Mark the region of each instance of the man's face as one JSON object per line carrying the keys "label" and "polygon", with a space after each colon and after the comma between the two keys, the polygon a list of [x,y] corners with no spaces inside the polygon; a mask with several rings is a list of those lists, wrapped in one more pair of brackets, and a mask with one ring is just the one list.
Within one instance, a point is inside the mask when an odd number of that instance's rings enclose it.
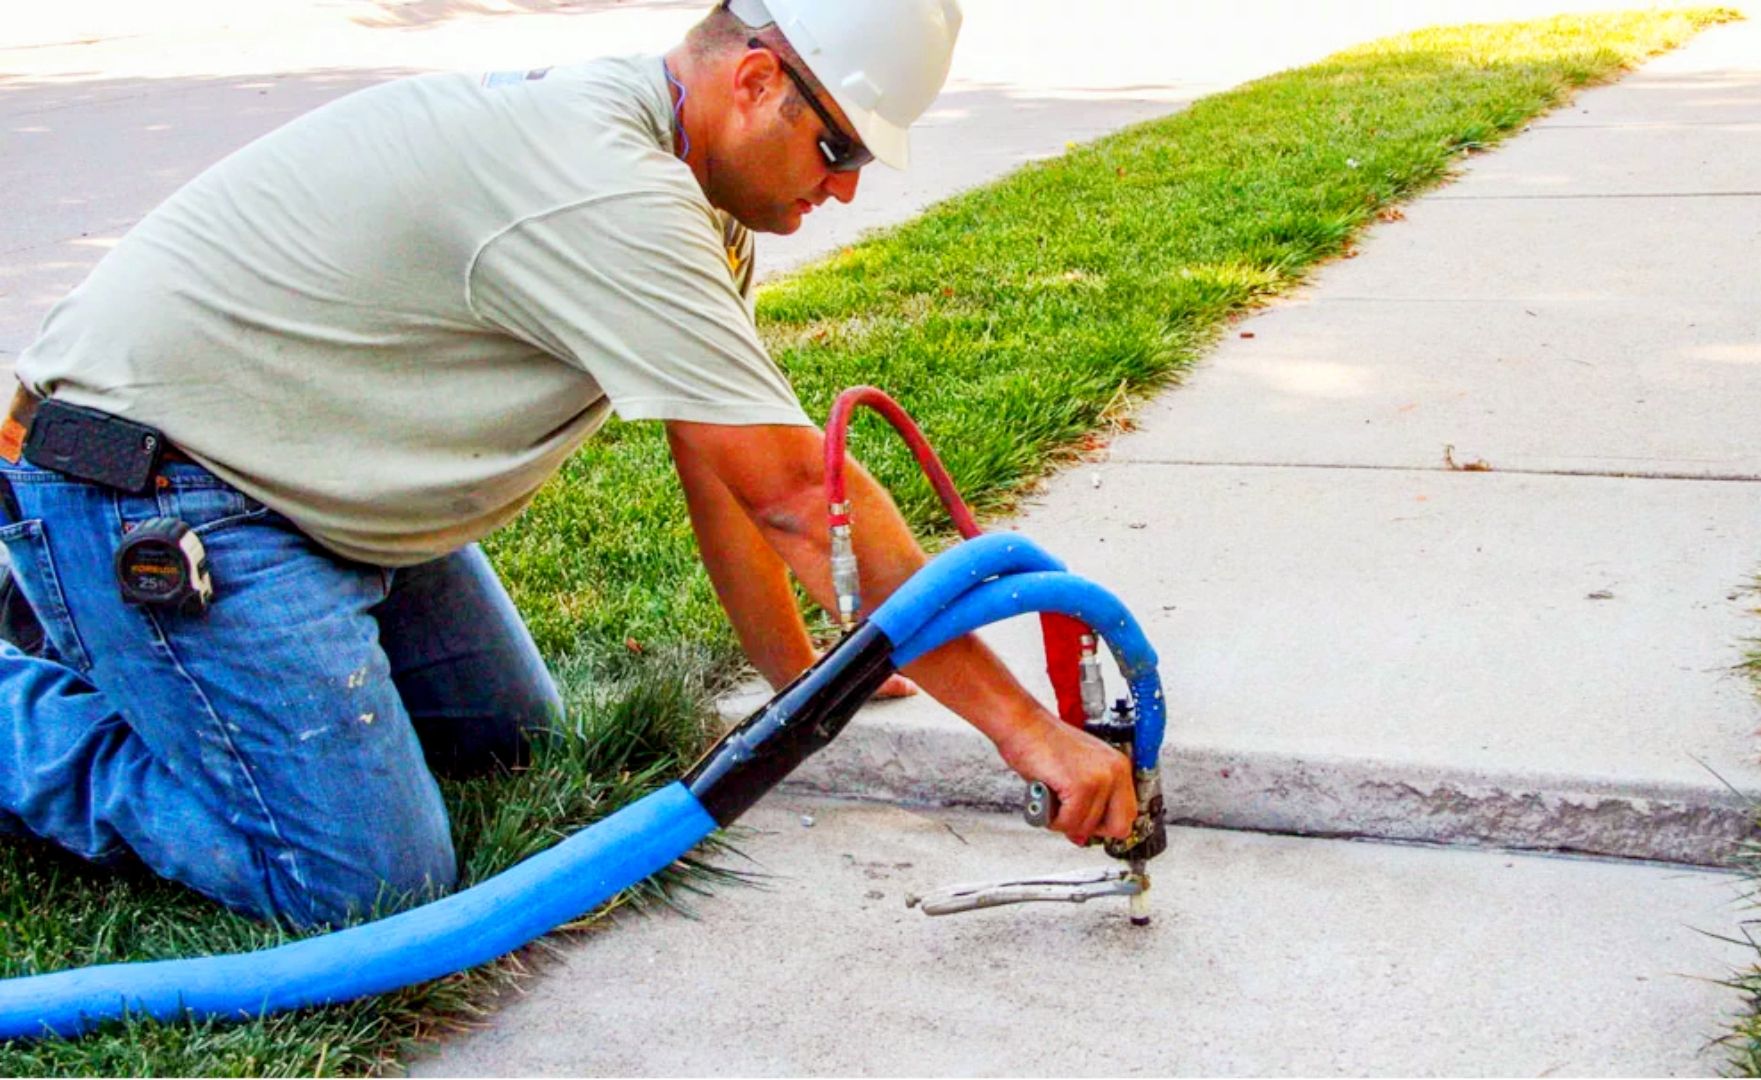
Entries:
{"label": "man's face", "polygon": [[749,51],[736,70],[736,99],[742,121],[726,153],[712,168],[710,200],[752,230],[780,234],[794,233],[804,217],[830,198],[847,203],[854,198],[860,172],[831,172],[819,143],[825,137],[852,139],[853,128],[829,95],[815,99],[837,130],[831,131],[812,107],[801,103],[785,108],[795,87],[773,52],[762,48]]}

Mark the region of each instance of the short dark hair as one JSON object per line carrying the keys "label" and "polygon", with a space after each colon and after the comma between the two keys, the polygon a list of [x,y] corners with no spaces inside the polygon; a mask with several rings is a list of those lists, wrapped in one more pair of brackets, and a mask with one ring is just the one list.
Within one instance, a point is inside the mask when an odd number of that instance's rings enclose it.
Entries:
{"label": "short dark hair", "polygon": [[[750,27],[731,11],[724,0],[687,32],[685,42],[695,58],[706,58],[746,51],[751,40],[756,39],[809,82],[817,90],[823,90],[812,73],[774,23],[758,27]],[[793,119],[805,108],[805,103],[792,83],[787,89],[782,108],[786,117]]]}

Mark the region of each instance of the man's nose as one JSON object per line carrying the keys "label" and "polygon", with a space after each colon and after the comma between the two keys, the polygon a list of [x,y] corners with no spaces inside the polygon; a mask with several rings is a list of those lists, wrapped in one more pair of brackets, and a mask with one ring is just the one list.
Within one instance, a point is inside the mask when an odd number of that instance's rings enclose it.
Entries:
{"label": "man's nose", "polygon": [[854,199],[859,182],[860,170],[855,171],[828,173],[823,186],[830,196],[847,205]]}

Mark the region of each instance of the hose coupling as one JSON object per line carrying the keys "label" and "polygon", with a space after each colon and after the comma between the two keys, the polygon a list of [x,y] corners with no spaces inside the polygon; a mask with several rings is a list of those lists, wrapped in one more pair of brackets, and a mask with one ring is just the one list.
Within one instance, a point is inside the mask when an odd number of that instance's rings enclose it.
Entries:
{"label": "hose coupling", "polygon": [[[832,525],[830,544],[832,578],[837,601],[837,614],[843,629],[847,632],[854,627],[861,607],[859,568],[854,548],[851,526],[846,523]],[[848,503],[834,505],[834,515],[840,511],[847,516]]]}
{"label": "hose coupling", "polygon": [[1083,633],[1079,639],[1079,655],[1078,666],[1081,704],[1087,721],[1092,724],[1105,720],[1107,708],[1106,695],[1096,637],[1090,633]]}

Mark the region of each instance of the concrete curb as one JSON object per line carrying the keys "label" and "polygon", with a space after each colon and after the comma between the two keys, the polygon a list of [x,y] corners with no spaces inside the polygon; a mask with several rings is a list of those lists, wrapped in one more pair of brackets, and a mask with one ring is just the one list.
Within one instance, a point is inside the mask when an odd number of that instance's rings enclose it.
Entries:
{"label": "concrete curb", "polygon": [[[1754,799],[1729,790],[1709,773],[1705,786],[1611,781],[1559,774],[1499,775],[1382,760],[1235,751],[1170,742],[1164,752],[1163,777],[1170,822],[1312,837],[1371,837],[1382,840],[1569,852],[1710,866],[1726,866],[1745,838],[1754,835]],[[1012,810],[1021,806],[1022,782],[1005,768],[986,739],[964,726],[887,718],[885,705],[865,710],[834,743],[794,773],[784,788],[799,792],[924,804]]]}

